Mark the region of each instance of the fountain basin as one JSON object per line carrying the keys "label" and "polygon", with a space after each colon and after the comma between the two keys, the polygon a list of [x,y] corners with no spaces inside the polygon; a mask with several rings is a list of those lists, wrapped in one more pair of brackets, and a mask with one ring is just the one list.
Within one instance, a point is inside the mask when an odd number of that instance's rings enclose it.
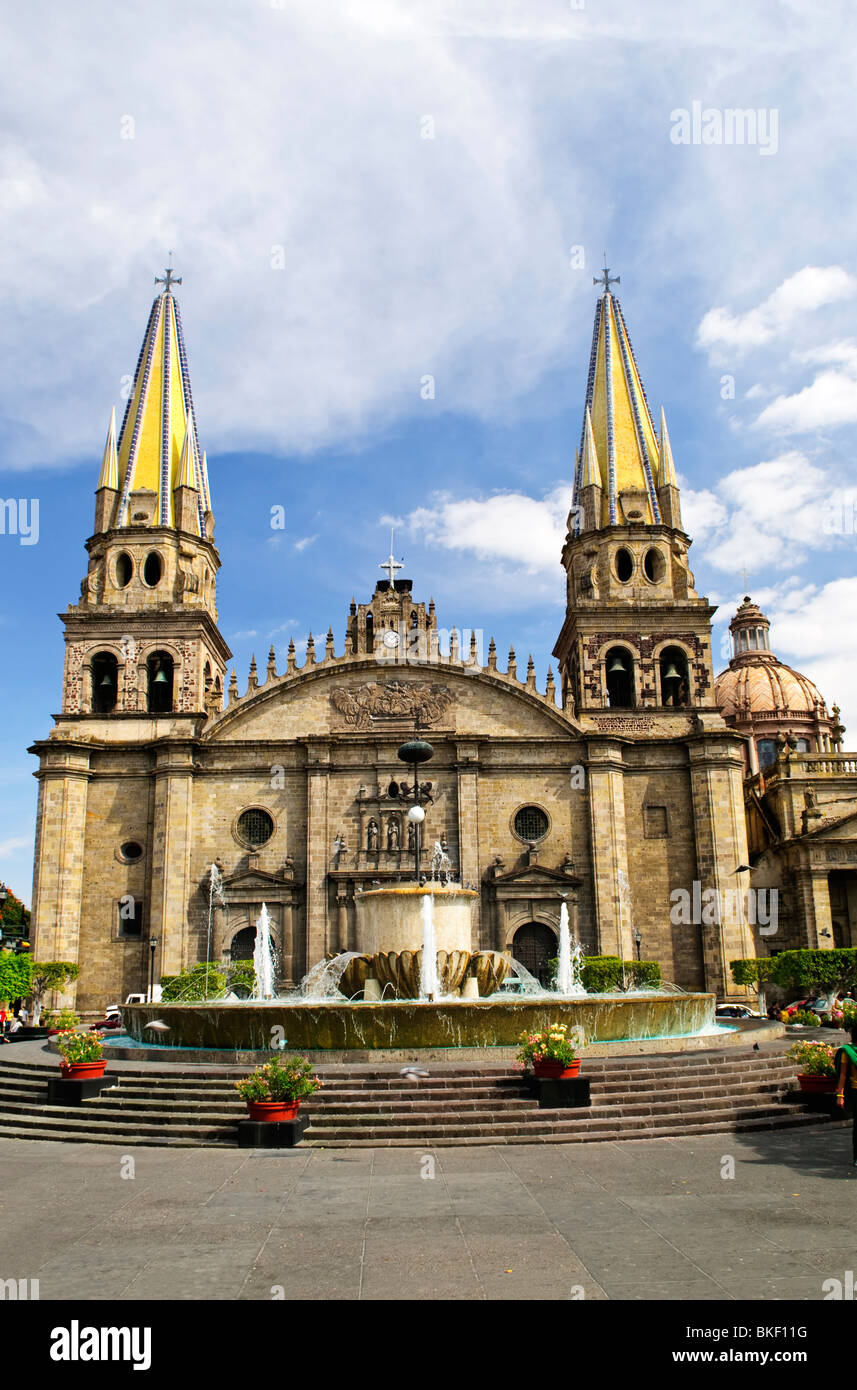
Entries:
{"label": "fountain basin", "polygon": [[591,996],[583,999],[490,999],[430,1003],[416,1000],[375,1003],[272,1001],[268,1003],[128,1005],[122,1009],[124,1027],[131,1037],[144,1043],[154,1036],[144,1025],[157,1019],[168,1025],[169,1033],[157,1033],[158,1041],[176,1047],[247,1050],[275,1048],[284,1033],[287,1050],[333,1051],[432,1048],[508,1047],[518,1043],[522,1031],[537,1032],[558,1021],[582,1029],[587,1043],[693,1036],[714,1025],[714,994],[661,995],[641,993]]}
{"label": "fountain basin", "polygon": [[438,951],[472,951],[472,910],[479,893],[456,885],[428,885],[421,887],[415,883],[387,888],[373,889],[358,894],[356,901],[359,924],[358,936],[362,951],[368,955],[416,950],[422,946],[421,908],[424,898],[432,899],[435,946]]}

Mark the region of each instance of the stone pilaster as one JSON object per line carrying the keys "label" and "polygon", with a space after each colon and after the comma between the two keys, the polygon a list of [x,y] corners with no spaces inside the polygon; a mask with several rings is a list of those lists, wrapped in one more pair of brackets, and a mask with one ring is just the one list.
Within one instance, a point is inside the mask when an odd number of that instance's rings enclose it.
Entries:
{"label": "stone pilaster", "polygon": [[[468,883],[475,886],[480,882],[479,857],[478,765],[479,754],[479,744],[458,743],[456,749],[459,875],[461,884]],[[472,923],[472,935],[473,949],[490,947],[490,940],[482,940],[481,900],[475,900]],[[431,845],[426,845],[427,850],[431,853]]]}
{"label": "stone pilaster", "polygon": [[152,854],[148,929],[144,928],[144,936],[159,938],[154,966],[156,982],[162,974],[175,974],[197,961],[190,959],[188,948],[188,912],[193,886],[190,881],[190,862],[193,834],[193,748],[191,744],[169,741],[157,747],[154,780]]}
{"label": "stone pilaster", "polygon": [[[81,901],[82,895],[90,753],[86,747],[58,742],[41,748],[32,907],[32,955],[36,959],[78,961]],[[68,996],[71,1001],[77,991],[71,985]]]}
{"label": "stone pilaster", "polygon": [[799,870],[796,876],[798,892],[800,896],[802,917],[805,924],[806,946],[810,949],[823,949],[832,948],[834,944],[828,873],[826,868],[811,867]]}
{"label": "stone pilaster", "polygon": [[330,747],[326,742],[313,740],[307,743],[306,831],[307,835],[306,862],[306,960],[303,966],[304,971],[324,957],[328,944],[328,903],[327,872],[333,837],[329,830],[328,795],[330,764]]}
{"label": "stone pilaster", "polygon": [[706,989],[721,996],[744,993],[742,988],[734,984],[729,967],[730,960],[754,956],[755,948],[742,897],[747,885],[747,875],[735,873],[738,867],[748,863],[746,824],[743,806],[743,759],[738,739],[702,736],[688,743],[697,859],[701,898],[705,901],[707,889],[717,890],[721,921],[705,922],[684,928],[688,930],[701,930]]}
{"label": "stone pilaster", "polygon": [[589,810],[595,917],[598,929],[598,948],[601,953],[616,955],[623,959],[633,959],[633,921],[628,871],[623,762],[621,744],[593,742],[588,745]]}

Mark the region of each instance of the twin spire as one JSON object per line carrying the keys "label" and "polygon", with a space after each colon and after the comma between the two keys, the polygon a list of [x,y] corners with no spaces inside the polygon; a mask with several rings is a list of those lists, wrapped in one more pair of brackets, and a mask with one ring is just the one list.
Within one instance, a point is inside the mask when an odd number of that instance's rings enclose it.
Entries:
{"label": "twin spire", "polygon": [[[166,278],[155,281],[166,286],[153,303],[117,442],[115,409],[111,417],[98,486],[119,493],[106,524],[119,527],[137,523],[144,512],[149,525],[164,527],[180,526],[204,537],[206,533],[206,514],[211,511],[206,454],[200,453],[180,311],[170,286],[178,282],[168,270]],[[176,517],[175,491],[185,487],[195,494],[194,505],[181,507],[182,517]],[[143,498],[143,512],[137,511]]]}
{"label": "twin spire", "polygon": [[[595,511],[586,529],[633,523],[679,525],[677,479],[664,413],[660,411],[660,430],[656,431],[620,305],[609,286],[617,282],[606,269],[594,283],[604,285],[596,307],[580,447],[576,457],[573,503],[579,507],[584,501],[583,488],[599,488]],[[665,499],[663,489],[675,490]]]}

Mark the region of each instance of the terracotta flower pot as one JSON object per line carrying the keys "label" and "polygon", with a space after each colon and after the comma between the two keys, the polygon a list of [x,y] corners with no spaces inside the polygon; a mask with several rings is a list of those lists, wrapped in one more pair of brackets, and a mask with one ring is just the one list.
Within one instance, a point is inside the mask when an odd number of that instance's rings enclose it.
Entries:
{"label": "terracotta flower pot", "polygon": [[291,1101],[268,1100],[264,1101],[248,1101],[248,1119],[256,1121],[289,1121],[297,1118],[300,1101]]}
{"label": "terracotta flower pot", "polygon": [[812,1093],[834,1093],[836,1089],[836,1077],[808,1074],[798,1074],[798,1081],[801,1091]]}
{"label": "terracotta flower pot", "polygon": [[69,1080],[76,1080],[95,1079],[103,1077],[107,1063],[106,1059],[84,1062],[71,1062],[61,1061],[60,1066],[62,1079]]}
{"label": "terracotta flower pot", "polygon": [[533,1065],[534,1074],[537,1078],[546,1079],[571,1079],[578,1076],[581,1064],[580,1058],[569,1064],[556,1061],[534,1060]]}

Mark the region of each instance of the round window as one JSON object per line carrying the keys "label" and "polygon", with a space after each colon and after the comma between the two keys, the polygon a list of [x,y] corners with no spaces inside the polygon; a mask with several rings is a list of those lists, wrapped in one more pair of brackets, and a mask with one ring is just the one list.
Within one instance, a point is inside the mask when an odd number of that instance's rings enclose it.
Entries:
{"label": "round window", "polygon": [[163,565],[161,557],[158,552],[152,551],[146,558],[144,565],[143,574],[144,582],[150,587],[155,587],[160,581],[163,571]]}
{"label": "round window", "polygon": [[525,806],[517,811],[514,818],[514,827],[516,835],[523,840],[529,842],[540,840],[547,834],[549,827],[548,815],[540,808],[536,806]]}
{"label": "round window", "polygon": [[115,568],[117,585],[121,588],[127,587],[131,580],[133,573],[133,564],[130,556],[126,552],[122,552],[117,556]]}
{"label": "round window", "polygon": [[130,841],[122,844],[120,848],[121,857],[127,862],[131,863],[136,862],[142,857],[143,853],[142,846],[136,842]]}
{"label": "round window", "polygon": [[267,842],[274,833],[274,822],[269,813],[259,808],[252,808],[245,811],[238,817],[237,830],[240,837],[245,843],[253,847],[259,846]]}
{"label": "round window", "polygon": [[634,565],[631,553],[626,548],[621,548],[616,552],[615,565],[616,573],[620,582],[627,583],[632,577]]}
{"label": "round window", "polygon": [[650,582],[657,583],[662,579],[665,568],[665,564],[663,556],[659,550],[652,548],[645,553],[643,565],[645,576]]}

